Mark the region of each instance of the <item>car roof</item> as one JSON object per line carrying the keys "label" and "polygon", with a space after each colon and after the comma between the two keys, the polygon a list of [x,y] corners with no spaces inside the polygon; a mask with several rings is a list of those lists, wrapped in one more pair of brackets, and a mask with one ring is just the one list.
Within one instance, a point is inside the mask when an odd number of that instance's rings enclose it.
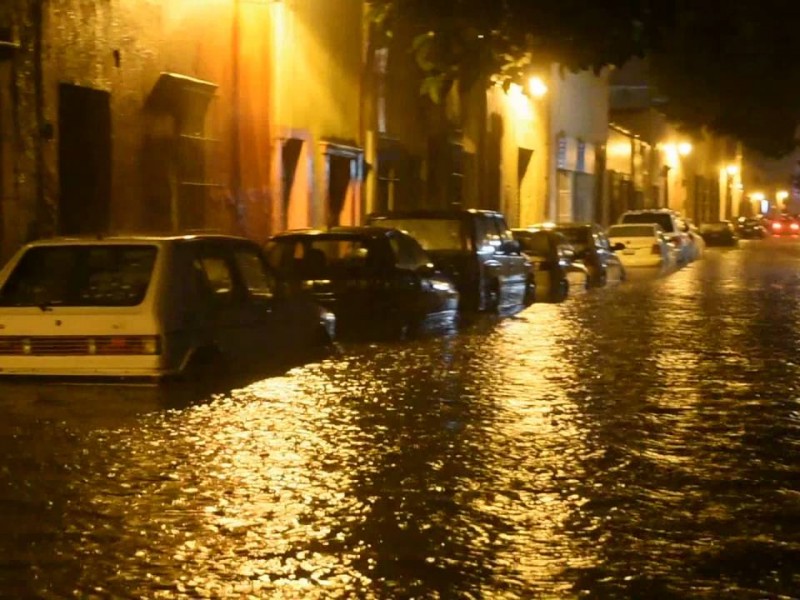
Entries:
{"label": "car roof", "polygon": [[592,228],[598,226],[597,224],[589,222],[558,222],[556,223],[542,223],[531,226],[529,229],[552,230],[556,230],[564,228],[581,228],[585,227]]}
{"label": "car roof", "polygon": [[35,240],[27,245],[32,246],[65,245],[73,244],[78,245],[128,244],[139,243],[168,243],[178,241],[203,240],[214,241],[224,241],[256,243],[247,237],[224,234],[207,233],[187,234],[134,234],[92,235],[60,236]]}
{"label": "car roof", "polygon": [[272,236],[272,240],[295,238],[316,237],[335,237],[348,236],[377,239],[378,238],[384,238],[392,232],[398,233],[406,235],[397,229],[374,226],[338,226],[325,229],[319,229],[311,228],[287,230]]}
{"label": "car roof", "polygon": [[472,215],[497,216],[504,218],[502,213],[493,210],[483,209],[468,209],[452,208],[450,209],[421,209],[384,211],[372,213],[368,215],[368,219],[394,218],[423,218],[444,219],[461,218]]}

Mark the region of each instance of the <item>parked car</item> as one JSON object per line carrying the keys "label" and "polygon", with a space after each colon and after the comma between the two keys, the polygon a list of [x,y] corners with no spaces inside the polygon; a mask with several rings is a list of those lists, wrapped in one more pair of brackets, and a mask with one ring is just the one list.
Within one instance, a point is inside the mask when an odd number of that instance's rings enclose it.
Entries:
{"label": "parked car", "polygon": [[786,214],[773,219],[770,224],[770,233],[774,236],[784,237],[785,236],[796,236],[800,234],[800,222],[796,217]]}
{"label": "parked car", "polygon": [[691,245],[691,240],[683,228],[679,217],[675,212],[668,209],[645,209],[624,212],[619,220],[619,224],[639,224],[654,223],[659,225],[672,248],[676,264],[680,266],[687,264],[691,261],[695,252]]}
{"label": "parked car", "polygon": [[536,285],[536,301],[543,302],[562,302],[569,294],[569,280],[567,274],[567,266],[562,258],[561,244],[567,240],[557,232],[541,230],[513,229],[512,233],[514,237],[520,244],[523,253],[531,264],[531,271],[534,277]]}
{"label": "parked car", "polygon": [[708,246],[737,246],[739,239],[736,230],[732,222],[725,220],[724,221],[705,223],[700,228],[701,233],[705,241]]}
{"label": "parked car", "polygon": [[663,270],[670,268],[672,264],[672,252],[660,226],[654,223],[645,223],[641,224],[618,224],[610,226],[607,231],[607,236],[614,247],[623,246],[616,253],[620,260],[626,268],[644,267],[657,268]]}
{"label": "parked car", "polygon": [[604,231],[598,224],[590,223],[543,223],[545,224],[534,225],[533,228],[550,230],[562,234],[574,248],[575,260],[583,263],[588,270],[590,287],[604,287],[608,281],[623,281],[626,275],[624,266],[617,256]]}
{"label": "parked car", "polygon": [[399,230],[374,227],[335,227],[325,231],[313,230],[287,231],[272,237],[267,246],[268,261],[280,283],[293,293],[310,293],[315,300],[335,314],[340,331],[347,332],[366,330],[396,333],[406,329],[453,323],[458,309],[458,292],[450,279],[436,270],[430,258],[415,239]]}
{"label": "parked car", "polygon": [[562,234],[551,230],[530,228],[532,229],[513,229],[512,234],[520,244],[523,253],[529,260],[536,285],[536,302],[560,302],[567,298],[570,292],[585,290],[588,286],[589,274],[583,262],[576,262],[574,248]]}
{"label": "parked car", "polygon": [[334,337],[335,316],[311,301],[286,301],[276,295],[273,278],[266,265],[261,248],[254,242],[238,237],[199,235],[166,237],[125,237],[56,239],[33,242],[20,249],[0,273],[0,374],[64,376],[136,376],[157,378],[184,373],[191,365],[213,360],[244,365],[325,343]]}
{"label": "parked car", "polygon": [[530,264],[520,250],[519,243],[514,239],[501,213],[485,210],[454,209],[437,211],[426,210],[389,212],[369,215],[368,223],[375,226],[402,230],[414,237],[428,253],[436,267],[451,277],[457,286],[461,300],[460,309],[469,311],[512,312],[531,304],[535,297],[535,281],[530,272]]}
{"label": "parked car", "polygon": [[736,224],[737,233],[740,239],[762,239],[768,235],[767,230],[764,226],[762,219],[742,217],[740,217]]}
{"label": "parked car", "polygon": [[683,230],[688,236],[690,248],[690,260],[693,261],[700,259],[703,255],[706,247],[706,243],[698,227],[689,219],[682,219],[683,225]]}

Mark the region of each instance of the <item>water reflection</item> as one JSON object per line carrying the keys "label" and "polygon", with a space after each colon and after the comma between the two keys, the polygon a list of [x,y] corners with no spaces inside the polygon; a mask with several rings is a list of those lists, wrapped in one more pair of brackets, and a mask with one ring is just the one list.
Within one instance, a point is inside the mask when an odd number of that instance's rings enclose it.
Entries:
{"label": "water reflection", "polygon": [[796,349],[800,247],[763,243],[728,252],[709,251],[703,261],[665,277],[637,277],[624,284],[576,296],[565,303],[536,305],[504,321],[479,318],[448,334],[387,342],[347,341],[340,354],[275,376],[226,382],[224,388],[4,388],[0,393],[0,568],[3,594],[13,597],[78,596],[316,598],[552,597],[643,598],[791,597],[800,587],[796,526],[799,511],[800,395]]}

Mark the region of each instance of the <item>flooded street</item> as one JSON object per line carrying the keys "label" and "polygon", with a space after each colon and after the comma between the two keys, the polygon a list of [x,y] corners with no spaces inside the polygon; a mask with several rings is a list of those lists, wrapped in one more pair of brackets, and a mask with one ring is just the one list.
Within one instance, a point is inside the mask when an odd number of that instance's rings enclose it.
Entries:
{"label": "flooded street", "polygon": [[0,402],[0,597],[274,598],[800,598],[800,245],[796,239],[743,242],[738,250],[709,250],[704,259],[664,278],[637,277],[620,285],[582,294],[558,305],[538,304],[500,323],[486,318],[439,337],[376,344],[347,342],[337,356],[226,392],[132,386],[2,386]]}

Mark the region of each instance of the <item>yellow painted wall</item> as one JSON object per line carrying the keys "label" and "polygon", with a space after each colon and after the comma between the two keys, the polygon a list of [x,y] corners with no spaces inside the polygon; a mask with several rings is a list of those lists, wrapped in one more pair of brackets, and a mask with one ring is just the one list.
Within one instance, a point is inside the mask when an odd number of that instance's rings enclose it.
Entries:
{"label": "yellow painted wall", "polygon": [[[545,99],[534,99],[523,93],[521,88],[514,86],[506,92],[499,86],[494,86],[487,91],[488,112],[501,115],[503,123],[502,156],[500,186],[501,209],[511,227],[525,227],[545,220],[547,188],[547,105]],[[518,165],[520,147],[534,151],[529,164],[521,180]]]}
{"label": "yellow painted wall", "polygon": [[[322,225],[326,218],[327,177],[324,142],[333,140],[344,145],[360,147],[360,103],[362,51],[362,0],[283,0],[269,4],[273,15],[275,111],[276,136],[305,139],[304,148],[293,192],[292,202],[296,206],[303,201],[297,195],[305,195],[310,207],[307,225]],[[302,224],[302,211],[295,210],[290,222],[294,227]],[[352,189],[350,201],[357,202],[358,189]]]}

